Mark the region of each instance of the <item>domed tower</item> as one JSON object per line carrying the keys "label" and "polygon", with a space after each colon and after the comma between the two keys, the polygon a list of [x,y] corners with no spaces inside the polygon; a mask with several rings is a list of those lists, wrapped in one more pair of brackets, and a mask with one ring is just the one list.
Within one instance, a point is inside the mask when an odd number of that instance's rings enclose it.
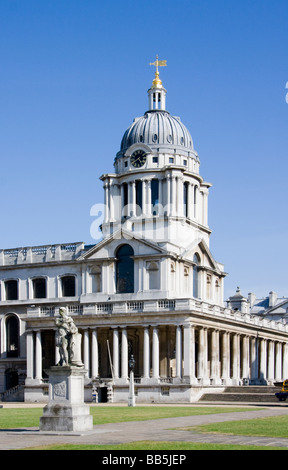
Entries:
{"label": "domed tower", "polygon": [[166,65],[166,61],[157,60],[152,64],[156,66],[155,77],[148,92],[148,99],[149,107],[142,117],[135,118],[133,122],[124,133],[119,151],[116,156],[114,164],[116,174],[106,174],[101,177],[104,183],[105,195],[105,214],[102,226],[103,237],[106,237],[120,228],[125,228],[144,238],[157,242],[177,252],[178,246],[181,251],[196,241],[204,240],[208,246],[210,233],[207,215],[208,189],[211,185],[205,182],[199,174],[199,158],[194,148],[192,138],[190,133],[179,117],[172,116],[166,109],[166,91],[159,77],[158,66]]}

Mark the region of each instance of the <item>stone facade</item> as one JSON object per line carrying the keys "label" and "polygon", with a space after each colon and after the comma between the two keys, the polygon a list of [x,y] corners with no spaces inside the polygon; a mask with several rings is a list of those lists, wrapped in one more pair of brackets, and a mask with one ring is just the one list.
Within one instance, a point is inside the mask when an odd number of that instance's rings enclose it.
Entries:
{"label": "stone facade", "polygon": [[129,388],[128,361],[132,353],[136,361],[134,373],[136,402],[195,402],[207,388],[221,390],[227,384],[269,384],[286,378],[288,333],[287,323],[252,314],[239,293],[225,306],[223,298],[225,272],[223,265],[214,259],[209,247],[211,231],[208,225],[208,195],[210,186],[199,173],[199,159],[189,132],[181,121],[166,111],[166,91],[157,76],[149,90],[149,109],[143,117],[136,119],[124,134],[115,162],[115,173],[103,174],[104,199],[101,242],[91,246],[79,243],[0,250],[0,330],[1,334],[0,389],[1,394],[17,385],[23,385],[25,401],[48,401],[48,386],[45,371],[58,362],[55,340],[55,322],[60,306],[66,306],[82,336],[82,353],[85,371],[85,397],[87,401],[127,401]]}

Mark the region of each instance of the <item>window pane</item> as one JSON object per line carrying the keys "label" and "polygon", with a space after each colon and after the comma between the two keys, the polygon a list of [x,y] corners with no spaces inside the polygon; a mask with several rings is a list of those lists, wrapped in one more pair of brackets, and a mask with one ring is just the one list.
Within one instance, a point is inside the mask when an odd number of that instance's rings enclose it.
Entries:
{"label": "window pane", "polygon": [[116,289],[117,293],[130,293],[134,292],[134,258],[133,260],[134,252],[130,245],[124,245],[119,248],[117,252],[116,275]]}
{"label": "window pane", "polygon": [[17,300],[18,298],[18,281],[16,280],[5,281],[5,288],[6,300]]}
{"label": "window pane", "polygon": [[34,279],[33,282],[33,297],[36,298],[46,298],[46,279],[40,278],[38,279]]}
{"label": "window pane", "polygon": [[136,213],[138,216],[141,215],[142,211],[142,181],[136,181],[136,201],[137,209]]}
{"label": "window pane", "polygon": [[67,297],[71,296],[75,296],[75,277],[73,276],[66,276],[62,278],[62,296]]}
{"label": "window pane", "polygon": [[6,331],[7,353],[7,357],[18,357],[19,335],[18,319],[16,317],[12,316],[7,320],[6,327]]}
{"label": "window pane", "polygon": [[151,182],[151,198],[153,215],[157,215],[158,211],[159,197],[159,182],[157,179],[153,179]]}

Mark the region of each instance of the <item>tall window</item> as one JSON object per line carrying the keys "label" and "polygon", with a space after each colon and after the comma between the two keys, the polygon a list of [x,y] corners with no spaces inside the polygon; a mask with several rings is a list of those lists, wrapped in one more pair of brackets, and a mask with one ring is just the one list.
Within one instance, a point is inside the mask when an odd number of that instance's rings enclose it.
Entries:
{"label": "tall window", "polygon": [[18,298],[18,281],[16,280],[10,280],[5,282],[5,292],[6,300],[17,300]]}
{"label": "tall window", "polygon": [[6,322],[6,345],[7,357],[18,357],[19,353],[19,323],[17,317],[13,315],[8,318]]}
{"label": "tall window", "polygon": [[134,293],[134,258],[133,260],[134,253],[133,248],[129,245],[126,244],[121,246],[117,251],[116,256],[117,260],[116,265],[116,293]]}
{"label": "tall window", "polygon": [[33,290],[33,298],[46,298],[46,279],[44,278],[36,278],[32,280]]}
{"label": "tall window", "polygon": [[159,202],[159,183],[158,179],[152,179],[151,184],[151,199],[153,215],[157,215],[159,212],[158,206]]}
{"label": "tall window", "polygon": [[122,198],[123,196],[122,205],[122,216],[127,216],[128,214],[128,187],[127,183],[123,183],[122,187],[123,189]]}
{"label": "tall window", "polygon": [[186,181],[183,186],[183,197],[184,211],[184,216],[187,217],[188,217],[188,184]]}
{"label": "tall window", "polygon": [[142,181],[138,180],[136,182],[136,204],[137,208],[136,215],[140,216],[142,212],[143,202],[143,198],[142,193],[143,195],[142,186]]}
{"label": "tall window", "polygon": [[61,278],[62,296],[65,297],[69,297],[74,296],[76,295],[75,276],[69,275],[71,276],[64,276]]}
{"label": "tall window", "polygon": [[198,254],[195,254],[193,258],[194,265],[193,268],[193,297],[198,298],[199,298],[200,294],[200,290],[199,271],[200,259]]}

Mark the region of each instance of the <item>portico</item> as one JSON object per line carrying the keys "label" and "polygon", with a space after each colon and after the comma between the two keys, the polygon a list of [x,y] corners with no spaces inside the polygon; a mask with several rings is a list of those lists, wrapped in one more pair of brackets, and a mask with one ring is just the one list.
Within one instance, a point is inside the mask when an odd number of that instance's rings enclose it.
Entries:
{"label": "portico", "polygon": [[[280,328],[278,323],[253,317],[247,325],[248,316],[226,309],[217,309],[211,312],[207,303],[199,303],[190,311],[176,310],[181,304],[183,309],[184,299],[179,299],[174,305],[156,312],[151,309],[151,302],[145,301],[143,307],[146,311],[145,321],[139,321],[136,312],[131,312],[128,323],[119,316],[120,307],[112,304],[109,318],[95,316],[86,318],[84,306],[82,316],[76,315],[75,319],[83,338],[83,358],[84,366],[87,371],[85,380],[87,388],[86,399],[91,399],[91,384],[97,387],[99,379],[103,382],[108,381],[112,388],[110,400],[118,401],[123,399],[123,390],[129,386],[128,361],[132,354],[136,360],[135,379],[138,393],[137,400],[141,402],[141,390],[144,395],[145,387],[165,385],[171,396],[176,385],[186,388],[185,400],[194,387],[201,393],[200,387],[238,385],[243,383],[267,385],[284,379],[287,368],[288,348],[286,325]],[[26,333],[27,353],[27,384],[42,387],[45,374],[42,370],[43,350],[41,329],[32,329],[28,328]],[[50,329],[50,336],[54,335],[54,331]],[[121,390],[120,397],[118,391],[119,386]],[[214,326],[217,318],[217,327]]]}

